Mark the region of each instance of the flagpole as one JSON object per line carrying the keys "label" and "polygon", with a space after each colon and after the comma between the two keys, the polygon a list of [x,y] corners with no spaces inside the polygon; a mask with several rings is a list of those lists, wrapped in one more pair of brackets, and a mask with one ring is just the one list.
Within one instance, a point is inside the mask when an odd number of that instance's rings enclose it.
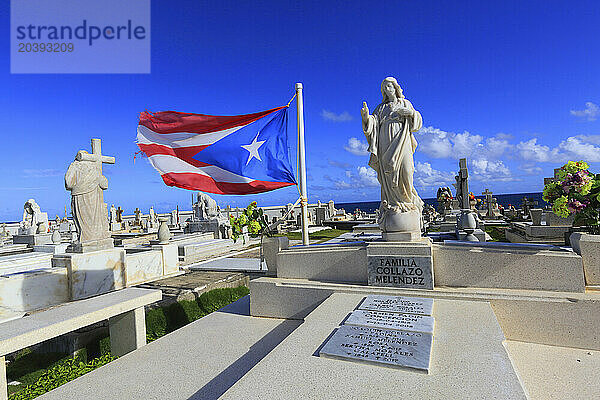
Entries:
{"label": "flagpole", "polygon": [[302,236],[302,241],[303,245],[309,245],[308,222],[308,203],[306,183],[305,149],[304,130],[303,103],[303,97],[302,93],[303,87],[302,83],[296,83],[297,107],[298,135],[298,173],[300,194],[301,198],[300,203],[301,208]]}

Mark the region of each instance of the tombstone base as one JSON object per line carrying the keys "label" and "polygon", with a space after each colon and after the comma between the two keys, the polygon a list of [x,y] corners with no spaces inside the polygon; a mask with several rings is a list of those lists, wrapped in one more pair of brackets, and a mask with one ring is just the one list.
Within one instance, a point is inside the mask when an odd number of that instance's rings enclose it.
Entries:
{"label": "tombstone base", "polygon": [[421,232],[383,232],[382,235],[383,240],[389,242],[411,242],[420,241],[421,237]]}
{"label": "tombstone base", "polygon": [[113,222],[111,223],[110,224],[110,230],[114,232],[115,231],[119,231],[123,229],[123,224],[120,222]]}
{"label": "tombstone base", "polygon": [[107,238],[98,240],[79,243],[73,243],[67,247],[67,253],[85,253],[94,251],[110,249],[114,248],[114,242],[112,238]]}
{"label": "tombstone base", "polygon": [[42,233],[44,234],[22,235],[13,235],[13,244],[27,244],[29,248],[37,245],[52,244],[52,238],[51,240],[52,233]]}

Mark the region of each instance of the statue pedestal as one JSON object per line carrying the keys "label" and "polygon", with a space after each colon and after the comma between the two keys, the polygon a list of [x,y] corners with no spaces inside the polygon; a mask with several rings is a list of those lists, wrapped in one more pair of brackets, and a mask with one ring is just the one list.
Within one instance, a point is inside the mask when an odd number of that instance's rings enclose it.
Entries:
{"label": "statue pedestal", "polygon": [[53,267],[63,267],[67,269],[68,277],[69,296],[70,300],[77,300],[86,298],[123,288],[126,286],[127,273],[126,268],[126,254],[124,249],[113,249],[99,251],[95,251],[84,254],[63,254],[55,255],[52,259],[52,263]]}
{"label": "statue pedestal", "polygon": [[382,237],[384,241],[414,242],[421,240],[421,222],[421,213],[416,210],[399,213],[389,211],[384,215],[380,224],[382,231]]}
{"label": "statue pedestal", "polygon": [[43,234],[21,235],[13,235],[13,244],[26,244],[30,247],[37,245],[52,244],[52,233],[41,233]]}
{"label": "statue pedestal", "polygon": [[421,239],[421,232],[382,232],[382,237],[384,241],[391,242],[415,242]]}
{"label": "statue pedestal", "polygon": [[67,247],[67,253],[86,253],[95,251],[111,249],[114,248],[114,242],[112,238],[99,239],[101,240],[84,242],[82,243],[77,242],[72,244]]}

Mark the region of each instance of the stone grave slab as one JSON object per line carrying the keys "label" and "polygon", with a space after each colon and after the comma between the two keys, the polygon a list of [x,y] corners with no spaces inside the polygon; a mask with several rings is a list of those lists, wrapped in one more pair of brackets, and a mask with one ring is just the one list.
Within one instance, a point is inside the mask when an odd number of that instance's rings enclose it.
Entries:
{"label": "stone grave slab", "polygon": [[374,286],[400,287],[404,288],[427,289],[433,289],[433,264],[431,256],[423,256],[413,255],[407,256],[385,255],[370,255],[368,258],[368,284]]}
{"label": "stone grave slab", "polygon": [[434,325],[434,317],[417,314],[405,314],[364,310],[355,310],[350,315],[343,323],[347,325],[373,327],[387,329],[413,331],[427,333],[433,333]]}
{"label": "stone grave slab", "polygon": [[354,360],[385,365],[393,367],[409,367],[429,372],[431,348],[433,336],[427,333],[389,330],[369,327],[342,325],[337,329],[320,350],[319,355],[322,356]]}
{"label": "stone grave slab", "polygon": [[432,315],[433,307],[433,298],[427,298],[382,295],[381,295],[367,295],[357,309],[376,311],[399,313],[419,314],[428,315]]}

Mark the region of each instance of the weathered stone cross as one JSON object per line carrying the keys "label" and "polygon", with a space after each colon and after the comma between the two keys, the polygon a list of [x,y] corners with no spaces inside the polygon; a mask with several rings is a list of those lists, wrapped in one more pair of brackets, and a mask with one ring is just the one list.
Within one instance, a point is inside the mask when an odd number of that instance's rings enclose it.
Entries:
{"label": "weathered stone cross", "polygon": [[486,202],[487,208],[487,214],[489,217],[493,217],[493,201],[492,194],[493,194],[487,187],[483,193],[482,191],[482,195],[485,195]]}
{"label": "weathered stone cross", "polygon": [[491,203],[492,201],[492,196],[493,192],[489,191],[490,190],[486,188],[484,192],[482,192],[482,195],[485,195],[486,199],[486,202]]}
{"label": "weathered stone cross", "polygon": [[102,169],[102,163],[113,164],[116,162],[115,157],[101,155],[101,139],[93,138],[91,140],[92,154],[86,153],[78,153],[77,158],[80,161],[85,161],[98,162],[101,174]]}

